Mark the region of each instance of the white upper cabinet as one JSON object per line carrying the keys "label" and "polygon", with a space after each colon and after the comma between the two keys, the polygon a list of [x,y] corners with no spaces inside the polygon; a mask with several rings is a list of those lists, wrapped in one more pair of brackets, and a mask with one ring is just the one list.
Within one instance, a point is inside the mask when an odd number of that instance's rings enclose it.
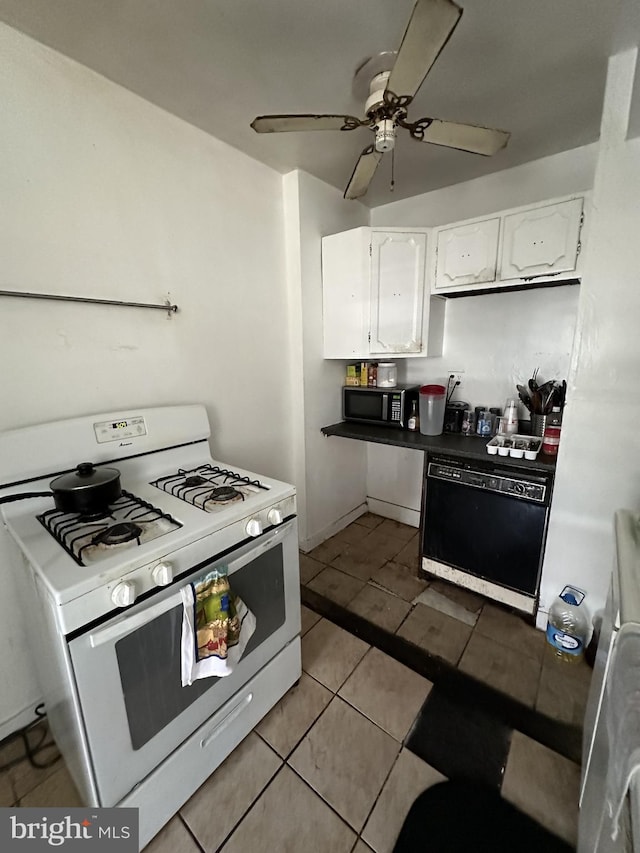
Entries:
{"label": "white upper cabinet", "polygon": [[437,235],[435,289],[464,285],[470,285],[495,281],[497,264],[500,217],[493,217],[461,225],[456,225],[440,229]]}
{"label": "white upper cabinet", "polygon": [[567,201],[551,204],[504,216],[502,249],[501,255],[500,278],[505,280],[541,276],[576,270],[582,214],[583,198],[575,198]]}
{"label": "white upper cabinet", "polygon": [[383,231],[371,230],[371,297],[369,354],[421,354],[422,348],[423,306],[425,285],[427,233]]}
{"label": "white upper cabinet", "polygon": [[431,299],[426,277],[427,228],[406,229],[398,228],[384,229],[363,227],[322,238],[323,319],[324,358],[364,358],[432,355],[441,353],[444,308],[440,299]]}
{"label": "white upper cabinet", "polygon": [[441,294],[466,293],[490,289],[499,289],[571,278],[578,276],[584,196],[554,200],[500,212],[492,216],[436,228],[436,255],[432,291]]}

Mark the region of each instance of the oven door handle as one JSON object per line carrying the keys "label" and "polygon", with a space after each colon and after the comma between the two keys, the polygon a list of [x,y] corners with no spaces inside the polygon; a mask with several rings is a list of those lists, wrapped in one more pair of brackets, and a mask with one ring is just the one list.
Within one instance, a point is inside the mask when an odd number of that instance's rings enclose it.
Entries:
{"label": "oven door handle", "polygon": [[150,605],[139,612],[131,615],[125,614],[117,621],[110,624],[89,634],[88,640],[91,647],[95,648],[110,642],[113,642],[148,623],[169,610],[181,604],[182,600],[180,592],[179,592],[155,604]]}
{"label": "oven door handle", "polygon": [[[159,602],[150,604],[136,613],[125,613],[118,619],[105,626],[90,633],[88,637],[89,644],[93,648],[115,641],[150,622],[161,615],[182,603],[182,594],[178,591]],[[228,561],[222,560],[217,562],[227,564],[229,576],[242,567],[256,558],[260,553],[273,547],[283,540],[290,530],[293,522],[289,521],[257,540],[249,550],[236,558]],[[213,568],[217,561],[212,561]],[[202,575],[207,572],[203,569]]]}

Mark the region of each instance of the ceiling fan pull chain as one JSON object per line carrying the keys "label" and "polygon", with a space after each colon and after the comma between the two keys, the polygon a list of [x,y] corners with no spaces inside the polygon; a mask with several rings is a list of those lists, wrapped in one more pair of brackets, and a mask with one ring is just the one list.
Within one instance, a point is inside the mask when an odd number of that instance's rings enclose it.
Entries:
{"label": "ceiling fan pull chain", "polygon": [[391,152],[391,173],[390,192],[394,192],[395,181],[395,177],[394,175],[395,171],[394,166],[395,168],[395,147]]}

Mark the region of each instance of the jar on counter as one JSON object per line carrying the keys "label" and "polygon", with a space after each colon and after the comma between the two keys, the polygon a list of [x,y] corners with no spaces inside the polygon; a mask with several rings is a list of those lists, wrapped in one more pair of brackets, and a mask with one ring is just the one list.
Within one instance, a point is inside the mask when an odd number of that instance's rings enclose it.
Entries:
{"label": "jar on counter", "polygon": [[475,433],[475,412],[469,409],[463,411],[462,417],[461,430],[462,435],[471,436]]}
{"label": "jar on counter", "polygon": [[557,455],[560,440],[561,426],[559,425],[555,425],[547,424],[545,428],[541,447],[542,453],[551,456]]}
{"label": "jar on counter", "polygon": [[493,417],[489,410],[480,410],[478,413],[476,425],[476,434],[483,437],[489,437],[492,435]]}
{"label": "jar on counter", "polygon": [[379,362],[377,365],[377,387],[395,387],[397,384],[397,368],[396,363],[388,362]]}

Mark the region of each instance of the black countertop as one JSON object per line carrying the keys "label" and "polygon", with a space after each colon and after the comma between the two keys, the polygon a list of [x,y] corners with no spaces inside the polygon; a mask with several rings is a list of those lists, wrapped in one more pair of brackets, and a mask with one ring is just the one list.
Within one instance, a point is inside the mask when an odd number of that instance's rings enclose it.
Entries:
{"label": "black countertop", "polygon": [[437,453],[442,453],[464,458],[486,461],[498,462],[502,465],[535,471],[555,471],[556,459],[539,453],[536,460],[515,459],[509,456],[488,455],[486,445],[490,439],[474,436],[446,433],[436,436],[429,436],[399,428],[345,421],[325,427],[320,431],[326,436],[335,436],[364,441]]}

